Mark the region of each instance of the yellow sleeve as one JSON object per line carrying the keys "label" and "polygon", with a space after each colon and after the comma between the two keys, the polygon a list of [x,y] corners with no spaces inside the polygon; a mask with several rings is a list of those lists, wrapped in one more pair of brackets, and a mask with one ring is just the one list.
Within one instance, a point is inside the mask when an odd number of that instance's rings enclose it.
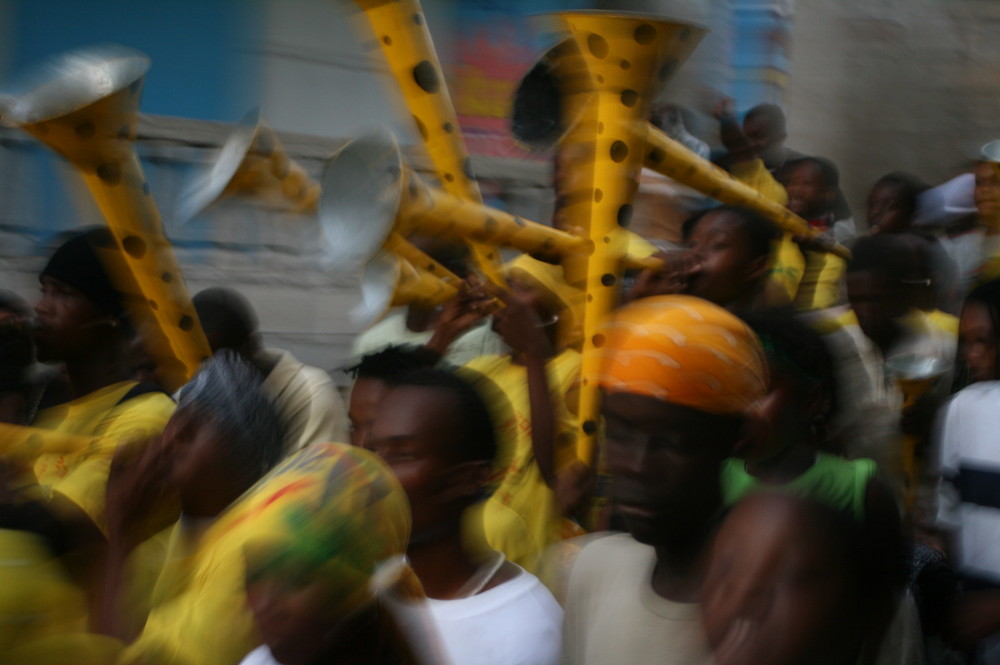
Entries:
{"label": "yellow sleeve", "polygon": [[839,304],[841,300],[841,287],[842,279],[846,270],[846,261],[832,253],[820,252],[808,252],[806,258],[806,269],[795,301],[796,309],[803,311],[809,311],[828,308]]}
{"label": "yellow sleeve", "polygon": [[234,665],[252,649],[260,643],[246,599],[242,550],[234,549],[225,556],[218,557],[212,565],[200,567],[196,572],[196,580],[181,593],[153,609],[140,636],[127,648],[118,665]]}
{"label": "yellow sleeve", "polygon": [[790,235],[784,234],[777,243],[777,247],[773,252],[773,263],[765,289],[765,298],[769,306],[782,306],[794,302],[802,281],[805,269],[805,259],[797,244],[793,241]]}
{"label": "yellow sleeve", "polygon": [[[65,476],[54,481],[50,489],[64,496],[78,506],[103,530],[105,526],[105,493],[114,447],[107,446],[92,452],[81,453],[82,457]],[[148,393],[131,399],[114,408],[104,420],[94,435],[120,444],[149,437],[162,432],[174,409],[174,402],[164,393]]]}
{"label": "yellow sleeve", "polygon": [[[765,289],[765,300],[769,306],[781,306],[795,302],[805,272],[806,262],[801,252],[787,232],[777,244],[773,253],[773,264]],[[784,188],[770,173],[760,158],[735,164],[730,170],[735,178],[764,196],[784,206],[787,202],[787,193]]]}
{"label": "yellow sleeve", "polygon": [[767,169],[762,160],[759,158],[735,164],[730,170],[734,177],[744,184],[750,187],[765,197],[783,205],[787,205],[787,193],[784,188],[771,174]]}

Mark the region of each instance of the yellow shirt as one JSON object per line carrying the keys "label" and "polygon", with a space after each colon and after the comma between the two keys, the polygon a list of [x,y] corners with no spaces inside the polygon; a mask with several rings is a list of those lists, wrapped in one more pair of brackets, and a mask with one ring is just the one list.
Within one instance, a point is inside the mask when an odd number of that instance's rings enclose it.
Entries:
{"label": "yellow shirt", "polygon": [[[70,402],[41,411],[32,425],[65,433],[98,437],[120,443],[149,437],[161,432],[172,414],[176,404],[165,394],[158,392],[147,393],[122,401],[126,394],[137,385],[135,381],[124,381],[102,388]],[[50,497],[53,491],[61,494],[77,505],[101,528],[105,528],[105,494],[111,459],[114,451],[113,446],[102,446],[68,455],[42,454],[34,463],[34,472],[38,483]]]}
{"label": "yellow shirt", "polygon": [[[488,377],[504,394],[510,404],[512,415],[500,428],[501,456],[506,465],[500,472],[497,488],[482,508],[485,536],[489,546],[504,553],[508,559],[529,570],[533,570],[539,553],[555,540],[558,527],[558,514],[554,494],[544,481],[533,453],[530,405],[526,368],[513,363],[510,357],[493,355],[478,358],[465,366]],[[547,365],[549,384],[556,421],[556,468],[572,459],[572,437],[576,429],[576,419],[570,412],[565,399],[579,376],[580,354],[573,350],[566,350],[551,360]]]}
{"label": "yellow shirt", "polygon": [[[768,305],[779,306],[794,302],[804,275],[806,262],[801,252],[789,233],[784,233],[772,251],[773,264],[765,288],[765,295]],[[770,173],[759,158],[734,165],[731,171],[735,178],[767,198],[783,206],[787,204],[787,193],[784,188]]]}
{"label": "yellow shirt", "polygon": [[[289,458],[273,470],[213,521],[173,526],[164,567],[153,593],[153,607],[141,634],[123,653],[118,665],[235,665],[250,651],[261,643],[245,594],[245,546],[252,542],[285,539],[298,511],[313,511],[325,501],[336,500],[336,495],[330,496],[328,477],[333,477],[351,449],[343,444],[314,444]],[[406,510],[405,500],[399,503]]]}

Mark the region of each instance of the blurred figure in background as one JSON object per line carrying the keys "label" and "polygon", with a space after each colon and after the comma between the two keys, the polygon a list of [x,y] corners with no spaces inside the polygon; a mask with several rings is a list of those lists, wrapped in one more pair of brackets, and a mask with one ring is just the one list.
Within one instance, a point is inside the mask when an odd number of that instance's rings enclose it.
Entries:
{"label": "blurred figure in background", "polygon": [[209,288],[194,295],[193,302],[213,353],[221,349],[233,350],[254,365],[265,378],[265,388],[271,392],[288,429],[287,450],[288,454],[314,443],[323,442],[346,442],[348,422],[344,404],[329,374],[321,369],[305,365],[297,360],[287,351],[263,348],[258,330],[258,319],[249,301],[237,291],[226,288]]}
{"label": "blurred figure in background", "polygon": [[891,491],[879,478],[876,464],[870,459],[847,459],[825,452],[827,425],[836,411],[838,399],[832,357],[819,336],[803,324],[787,316],[751,313],[743,317],[761,340],[767,355],[769,371],[769,388],[767,396],[758,406],[746,451],[742,456],[728,460],[723,473],[723,489],[727,504],[732,505],[756,489],[773,488],[809,498],[844,513],[859,522],[871,522],[877,531],[899,537],[899,511]]}
{"label": "blurred figure in background", "polygon": [[428,598],[428,608],[452,665],[553,665],[558,664],[562,610],[536,577],[483,544],[482,523],[473,518],[482,514],[472,508],[485,496],[497,452],[496,432],[491,412],[500,413],[503,398],[480,377],[472,384],[462,378],[466,374],[425,368],[398,377],[382,400],[366,444],[390,466],[407,494],[413,514],[413,531],[406,552]]}
{"label": "blurred figure in background", "polygon": [[720,483],[723,461],[737,451],[750,409],[766,392],[766,365],[761,344],[745,324],[717,306],[689,296],[662,296],[633,302],[618,311],[606,331],[604,371],[598,378],[605,392],[603,412],[606,423],[606,462],[612,478],[612,497],[629,533],[599,538],[583,546],[569,570],[563,637],[564,664],[583,665],[664,663],[681,665],[712,662],[699,617],[704,555],[724,505]]}
{"label": "blurred figure in background", "polygon": [[992,281],[977,287],[968,297],[962,310],[956,373],[956,388],[960,389],[943,409],[937,430],[937,472],[940,478],[937,496],[936,526],[945,534],[944,544],[962,583],[962,593],[955,604],[952,631],[955,642],[974,655],[970,663],[1000,663],[1000,558],[996,544],[1000,515],[997,489],[1000,485],[1000,446],[998,442],[1000,386],[997,356],[1000,319],[1000,282]]}
{"label": "blurred figure in background", "polygon": [[822,504],[790,496],[765,492],[743,499],[727,517],[712,547],[704,585],[704,625],[717,665],[842,665],[873,662],[891,607],[895,602],[902,577],[899,565],[899,540],[878,542],[849,515]]}
{"label": "blurred figure in background", "polygon": [[[804,219],[813,230],[841,244],[848,242],[855,234],[855,223],[839,189],[839,172],[833,163],[822,157],[804,157],[784,163],[776,177],[788,193],[788,209]],[[828,252],[818,251],[807,241],[800,241],[806,264],[800,286],[795,298],[796,309],[809,311],[831,307],[843,301],[841,286],[845,265],[844,260]]]}

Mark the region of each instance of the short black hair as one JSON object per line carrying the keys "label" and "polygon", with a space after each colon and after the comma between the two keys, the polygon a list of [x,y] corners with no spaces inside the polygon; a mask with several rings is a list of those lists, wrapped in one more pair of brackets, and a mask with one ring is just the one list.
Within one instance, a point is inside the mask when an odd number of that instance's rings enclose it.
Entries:
{"label": "short black hair", "polygon": [[769,365],[790,376],[802,390],[800,395],[813,388],[827,398],[829,406],[827,413],[821,414],[829,420],[837,411],[840,398],[833,357],[827,345],[817,332],[784,310],[766,310],[760,311],[740,312],[740,316],[758,336],[768,357]]}
{"label": "short black hair", "polygon": [[839,171],[835,164],[830,160],[826,158],[818,156],[806,156],[791,160],[784,164],[778,172],[777,179],[782,183],[793,172],[802,166],[809,165],[815,166],[820,172],[822,178],[827,187],[834,188],[839,188]]}
{"label": "short black hair", "polygon": [[497,434],[497,423],[493,414],[498,405],[497,400],[507,401],[493,382],[477,372],[426,367],[414,370],[398,377],[392,384],[394,388],[407,387],[427,388],[448,393],[454,399],[454,407],[456,439],[460,444],[459,449],[449,452],[462,462],[494,462],[498,453]]}
{"label": "short black hair", "polygon": [[689,217],[682,225],[682,232],[685,241],[689,240],[699,221],[709,214],[716,213],[728,213],[739,218],[742,222],[739,228],[746,234],[749,242],[748,247],[753,259],[772,253],[773,245],[781,236],[781,232],[778,226],[773,222],[748,209],[731,205],[723,205],[697,212]]}
{"label": "short black hair", "polygon": [[744,122],[751,119],[759,117],[763,119],[769,131],[783,135],[787,134],[785,114],[781,108],[774,104],[764,103],[753,107],[747,111],[744,117]]}
{"label": "short black hair", "polygon": [[213,287],[202,290],[191,299],[205,333],[213,339],[218,349],[225,348],[236,350],[240,349],[258,329],[259,320],[250,302],[244,295],[233,289],[224,287]]}
{"label": "short black hair", "polygon": [[401,377],[417,370],[433,368],[440,362],[440,356],[423,346],[398,344],[385,347],[375,352],[362,356],[356,364],[343,368],[344,372],[355,379],[365,378],[374,379],[392,385],[396,384]]}
{"label": "short black hair", "polygon": [[907,216],[911,218],[916,214],[919,196],[930,187],[915,175],[900,171],[894,171],[879,178],[872,187],[872,192],[876,188],[882,186],[892,186],[899,189],[901,201],[907,212]]}
{"label": "short black hair", "polygon": [[847,266],[847,273],[872,272],[894,283],[900,283],[904,280],[916,278],[920,272],[920,259],[917,248],[903,237],[893,234],[879,234],[871,236],[862,236],[851,247],[852,257]]}

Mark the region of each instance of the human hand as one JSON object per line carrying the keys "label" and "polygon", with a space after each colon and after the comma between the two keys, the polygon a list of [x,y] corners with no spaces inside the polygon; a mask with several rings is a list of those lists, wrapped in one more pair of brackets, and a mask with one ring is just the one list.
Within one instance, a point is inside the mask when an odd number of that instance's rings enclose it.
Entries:
{"label": "human hand", "polygon": [[147,439],[123,443],[117,447],[111,462],[106,492],[106,511],[110,539],[136,544],[151,536],[174,520],[179,513],[175,492],[168,481],[172,463],[172,457],[168,443],[162,434]]}
{"label": "human hand", "polygon": [[490,284],[483,287],[504,305],[493,313],[493,328],[512,350],[525,356],[541,359],[548,359],[553,353],[552,346],[544,331],[549,322],[542,322],[534,309],[524,296],[513,290],[506,290]]}
{"label": "human hand", "polygon": [[726,119],[730,119],[734,117],[734,100],[732,97],[724,95],[720,95],[716,101],[712,109],[712,116],[721,121]]}
{"label": "human hand", "polygon": [[434,324],[434,331],[426,347],[443,356],[454,341],[490,313],[496,306],[495,300],[485,293],[474,276],[462,283],[457,296],[444,305]]}
{"label": "human hand", "polygon": [[658,252],[655,256],[663,261],[662,267],[655,269],[645,269],[638,276],[634,285],[625,298],[629,301],[659,295],[670,295],[682,293],[687,289],[688,278],[695,263],[694,255],[688,250],[668,252]]}

